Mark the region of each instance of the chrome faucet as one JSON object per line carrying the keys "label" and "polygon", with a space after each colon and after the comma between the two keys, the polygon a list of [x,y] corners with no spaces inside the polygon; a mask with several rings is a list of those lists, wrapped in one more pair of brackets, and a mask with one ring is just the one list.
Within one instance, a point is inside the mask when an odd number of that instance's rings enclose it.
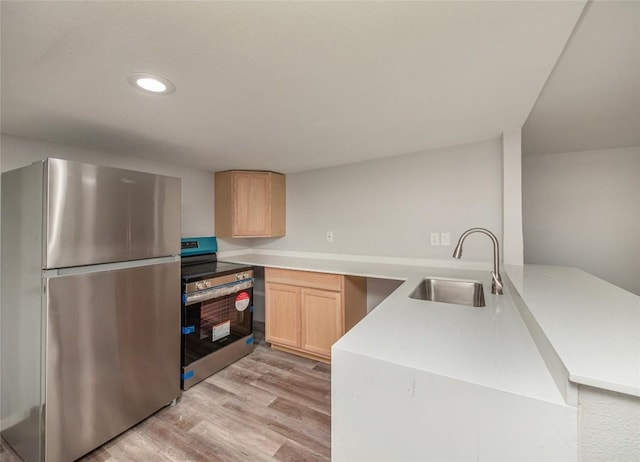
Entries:
{"label": "chrome faucet", "polygon": [[492,278],[491,293],[503,295],[503,285],[500,273],[499,262],[499,244],[495,235],[490,231],[484,228],[471,228],[464,232],[460,237],[453,253],[453,258],[460,259],[462,255],[462,245],[467,236],[477,232],[482,233],[490,237],[493,243],[493,249],[494,269],[492,273]]}

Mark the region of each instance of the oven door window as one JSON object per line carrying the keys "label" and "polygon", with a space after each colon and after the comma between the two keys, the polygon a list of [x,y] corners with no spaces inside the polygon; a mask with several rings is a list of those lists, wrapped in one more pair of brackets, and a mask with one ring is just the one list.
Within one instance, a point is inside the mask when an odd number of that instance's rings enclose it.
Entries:
{"label": "oven door window", "polygon": [[193,304],[188,306],[183,306],[183,367],[252,333],[252,289],[247,289],[239,292]]}

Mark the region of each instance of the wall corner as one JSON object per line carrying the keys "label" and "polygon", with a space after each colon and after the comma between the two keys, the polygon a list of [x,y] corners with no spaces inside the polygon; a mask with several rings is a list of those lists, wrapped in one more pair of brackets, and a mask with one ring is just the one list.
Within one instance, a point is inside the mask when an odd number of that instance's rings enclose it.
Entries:
{"label": "wall corner", "polygon": [[503,260],[505,264],[520,265],[524,263],[523,238],[522,209],[522,130],[520,128],[503,132],[502,137],[502,189],[503,211],[503,227],[502,231],[503,241]]}

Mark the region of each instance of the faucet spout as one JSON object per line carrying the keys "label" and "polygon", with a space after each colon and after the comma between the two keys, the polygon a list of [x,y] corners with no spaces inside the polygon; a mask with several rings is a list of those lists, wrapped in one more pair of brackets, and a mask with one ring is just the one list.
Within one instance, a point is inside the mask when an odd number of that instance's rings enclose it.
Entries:
{"label": "faucet spout", "polygon": [[453,253],[453,258],[460,259],[462,255],[462,249],[463,243],[467,236],[474,233],[481,233],[489,236],[493,243],[493,255],[494,269],[492,273],[492,281],[491,290],[493,294],[503,294],[503,285],[500,272],[499,259],[499,243],[497,237],[490,231],[484,228],[471,228],[464,232],[460,237]]}

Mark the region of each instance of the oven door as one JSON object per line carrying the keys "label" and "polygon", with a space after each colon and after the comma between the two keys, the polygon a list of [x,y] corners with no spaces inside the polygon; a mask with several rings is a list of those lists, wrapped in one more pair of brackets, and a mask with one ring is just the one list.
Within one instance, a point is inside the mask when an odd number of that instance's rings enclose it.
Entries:
{"label": "oven door", "polygon": [[252,284],[245,280],[223,286],[224,290],[209,289],[201,292],[207,292],[213,298],[208,298],[199,294],[191,294],[183,299],[182,312],[182,368],[208,355],[224,348],[252,334],[253,302],[253,291]]}

